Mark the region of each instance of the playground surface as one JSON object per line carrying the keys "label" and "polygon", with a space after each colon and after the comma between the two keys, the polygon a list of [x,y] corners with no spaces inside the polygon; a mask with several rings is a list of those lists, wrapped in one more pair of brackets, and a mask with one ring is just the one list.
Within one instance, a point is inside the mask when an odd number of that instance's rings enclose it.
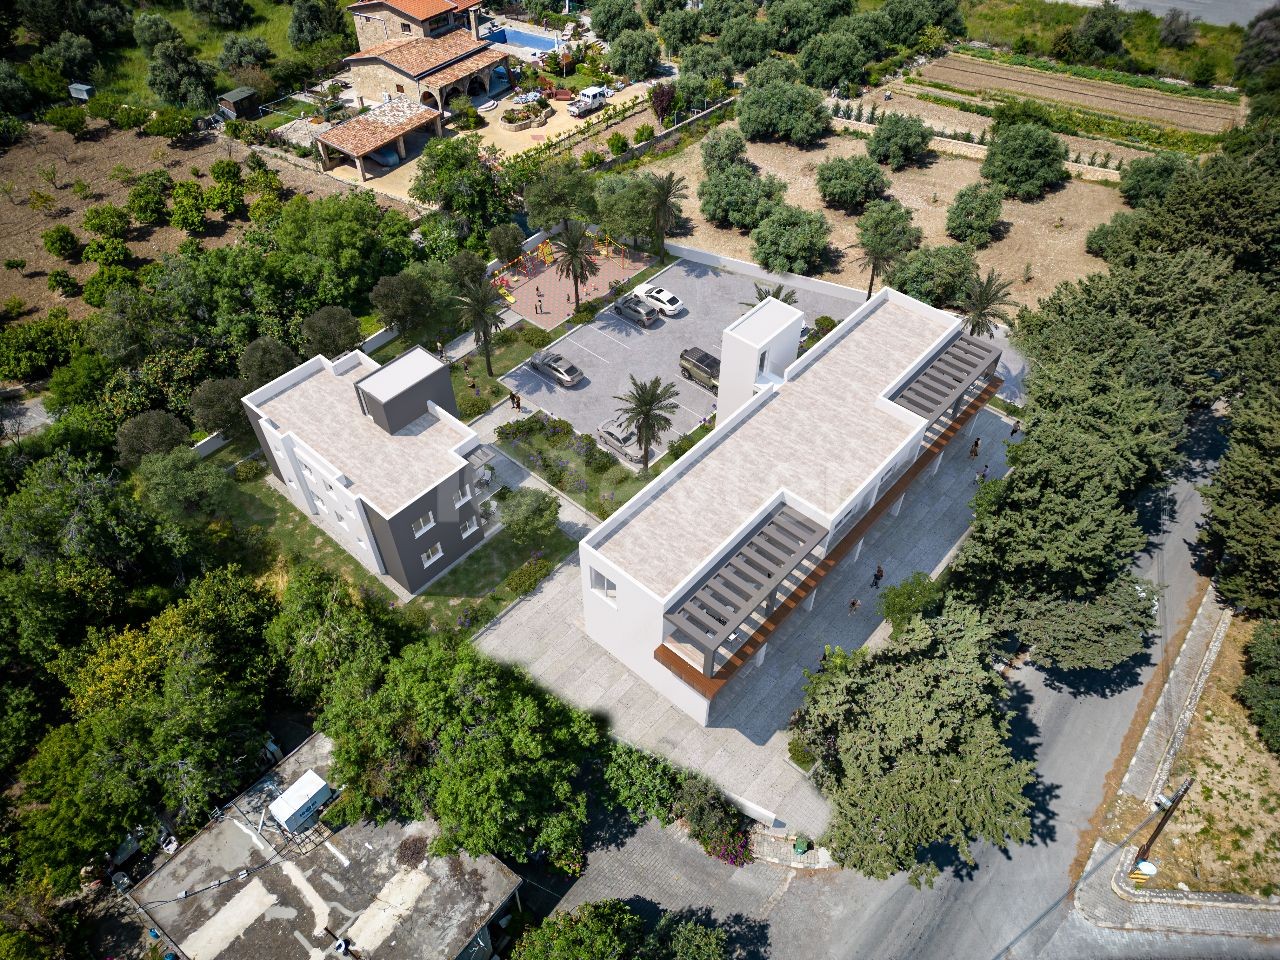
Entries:
{"label": "playground surface", "polygon": [[[574,313],[573,281],[557,275],[551,243],[547,241],[494,273],[493,280],[503,293],[509,307],[527,321],[545,330],[553,330]],[[580,287],[579,295],[582,302],[606,296],[612,290],[652,264],[653,257],[629,249],[606,238],[599,238],[594,256],[599,272]]]}

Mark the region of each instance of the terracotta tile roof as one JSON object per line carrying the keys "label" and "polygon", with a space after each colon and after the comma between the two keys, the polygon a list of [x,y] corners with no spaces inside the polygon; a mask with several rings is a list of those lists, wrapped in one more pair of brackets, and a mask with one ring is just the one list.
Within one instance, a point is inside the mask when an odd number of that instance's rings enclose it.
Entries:
{"label": "terracotta tile roof", "polygon": [[368,48],[346,58],[347,62],[364,59],[377,59],[415,78],[420,78],[460,58],[469,56],[490,46],[489,41],[473,39],[466,30],[455,30],[438,38],[418,37],[400,41],[391,41]]}
{"label": "terracotta tile roof", "polygon": [[464,78],[477,71],[497,63],[505,59],[508,54],[496,49],[487,49],[469,57],[462,61],[430,75],[429,80],[431,86],[441,88]]}
{"label": "terracotta tile roof", "polygon": [[333,127],[316,138],[329,146],[353,157],[362,156],[394,141],[400,136],[431,121],[440,116],[440,112],[401,95]]}
{"label": "terracotta tile roof", "polygon": [[360,12],[360,8],[379,5],[385,5],[407,16],[420,21],[425,21],[448,12],[467,9],[478,4],[481,0],[466,0],[460,3],[449,0],[366,0],[350,5],[349,9]]}

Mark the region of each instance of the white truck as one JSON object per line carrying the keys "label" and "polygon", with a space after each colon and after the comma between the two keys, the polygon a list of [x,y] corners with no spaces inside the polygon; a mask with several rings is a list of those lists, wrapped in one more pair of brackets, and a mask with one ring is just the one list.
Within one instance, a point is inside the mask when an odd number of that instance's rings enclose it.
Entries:
{"label": "white truck", "polygon": [[605,105],[607,94],[606,88],[599,86],[591,86],[583,89],[575,100],[570,102],[567,107],[568,113],[575,118],[583,116]]}

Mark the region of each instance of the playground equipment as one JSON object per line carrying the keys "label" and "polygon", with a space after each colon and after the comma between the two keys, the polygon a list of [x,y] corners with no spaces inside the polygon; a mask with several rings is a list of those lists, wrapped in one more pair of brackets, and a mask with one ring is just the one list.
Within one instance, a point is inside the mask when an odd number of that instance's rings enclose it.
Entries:
{"label": "playground equipment", "polygon": [[549,265],[554,261],[554,253],[552,245],[549,240],[544,240],[535,249],[533,253],[542,260],[544,264]]}

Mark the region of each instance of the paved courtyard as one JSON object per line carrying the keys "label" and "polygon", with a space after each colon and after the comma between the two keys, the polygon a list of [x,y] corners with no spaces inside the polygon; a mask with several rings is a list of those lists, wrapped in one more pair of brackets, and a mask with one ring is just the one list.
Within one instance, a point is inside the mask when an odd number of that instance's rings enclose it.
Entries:
{"label": "paved courtyard", "polygon": [[[812,610],[798,609],[771,637],[764,662],[741,672],[713,706],[709,726],[703,729],[587,637],[582,619],[580,571],[575,557],[535,592],[476,637],[477,646],[488,655],[524,666],[538,682],[578,707],[606,715],[616,736],[708,775],[731,794],[774,813],[780,826],[790,831],[819,835],[828,821],[827,805],[811,782],[787,759],[787,719],[801,703],[805,669],[815,668],[826,643],[854,649],[870,641],[882,624],[869,583],[877,562],[884,566],[887,584],[897,582],[920,570],[938,571],[969,525],[975,463],[966,454],[973,435],[984,439],[981,463],[990,464],[992,477],[1005,472],[1004,442],[1009,436],[1009,423],[992,410],[984,410],[973,421],[972,433],[958,438],[945,452],[936,475],[926,470],[907,494],[899,516],[886,515],[868,532],[860,558],[842,561],[818,588]],[[855,596],[863,600],[861,609],[850,617],[847,603]]]}
{"label": "paved courtyard", "polygon": [[[523,364],[500,379],[529,402],[554,416],[568,420],[578,432],[593,435],[601,423],[613,417],[619,404],[614,398],[628,391],[631,374],[644,381],[657,377],[677,383],[679,408],[666,439],[670,441],[695,428],[715,411],[716,396],[700,385],[680,378],[679,355],[685,348],[698,347],[719,357],[723,330],[756,303],[755,280],[744,275],[682,259],[655,276],[650,282],[670,290],[683,301],[687,309],[675,318],[659,318],[651,328],[641,328],[607,310],[595,322],[576,328],[553,347],[585,372],[584,380],[572,388],[563,388]],[[842,320],[862,303],[861,295],[851,289],[849,299],[797,289],[796,307],[804,312],[807,324],[823,314]],[[665,452],[665,442],[655,448],[655,457]]]}

